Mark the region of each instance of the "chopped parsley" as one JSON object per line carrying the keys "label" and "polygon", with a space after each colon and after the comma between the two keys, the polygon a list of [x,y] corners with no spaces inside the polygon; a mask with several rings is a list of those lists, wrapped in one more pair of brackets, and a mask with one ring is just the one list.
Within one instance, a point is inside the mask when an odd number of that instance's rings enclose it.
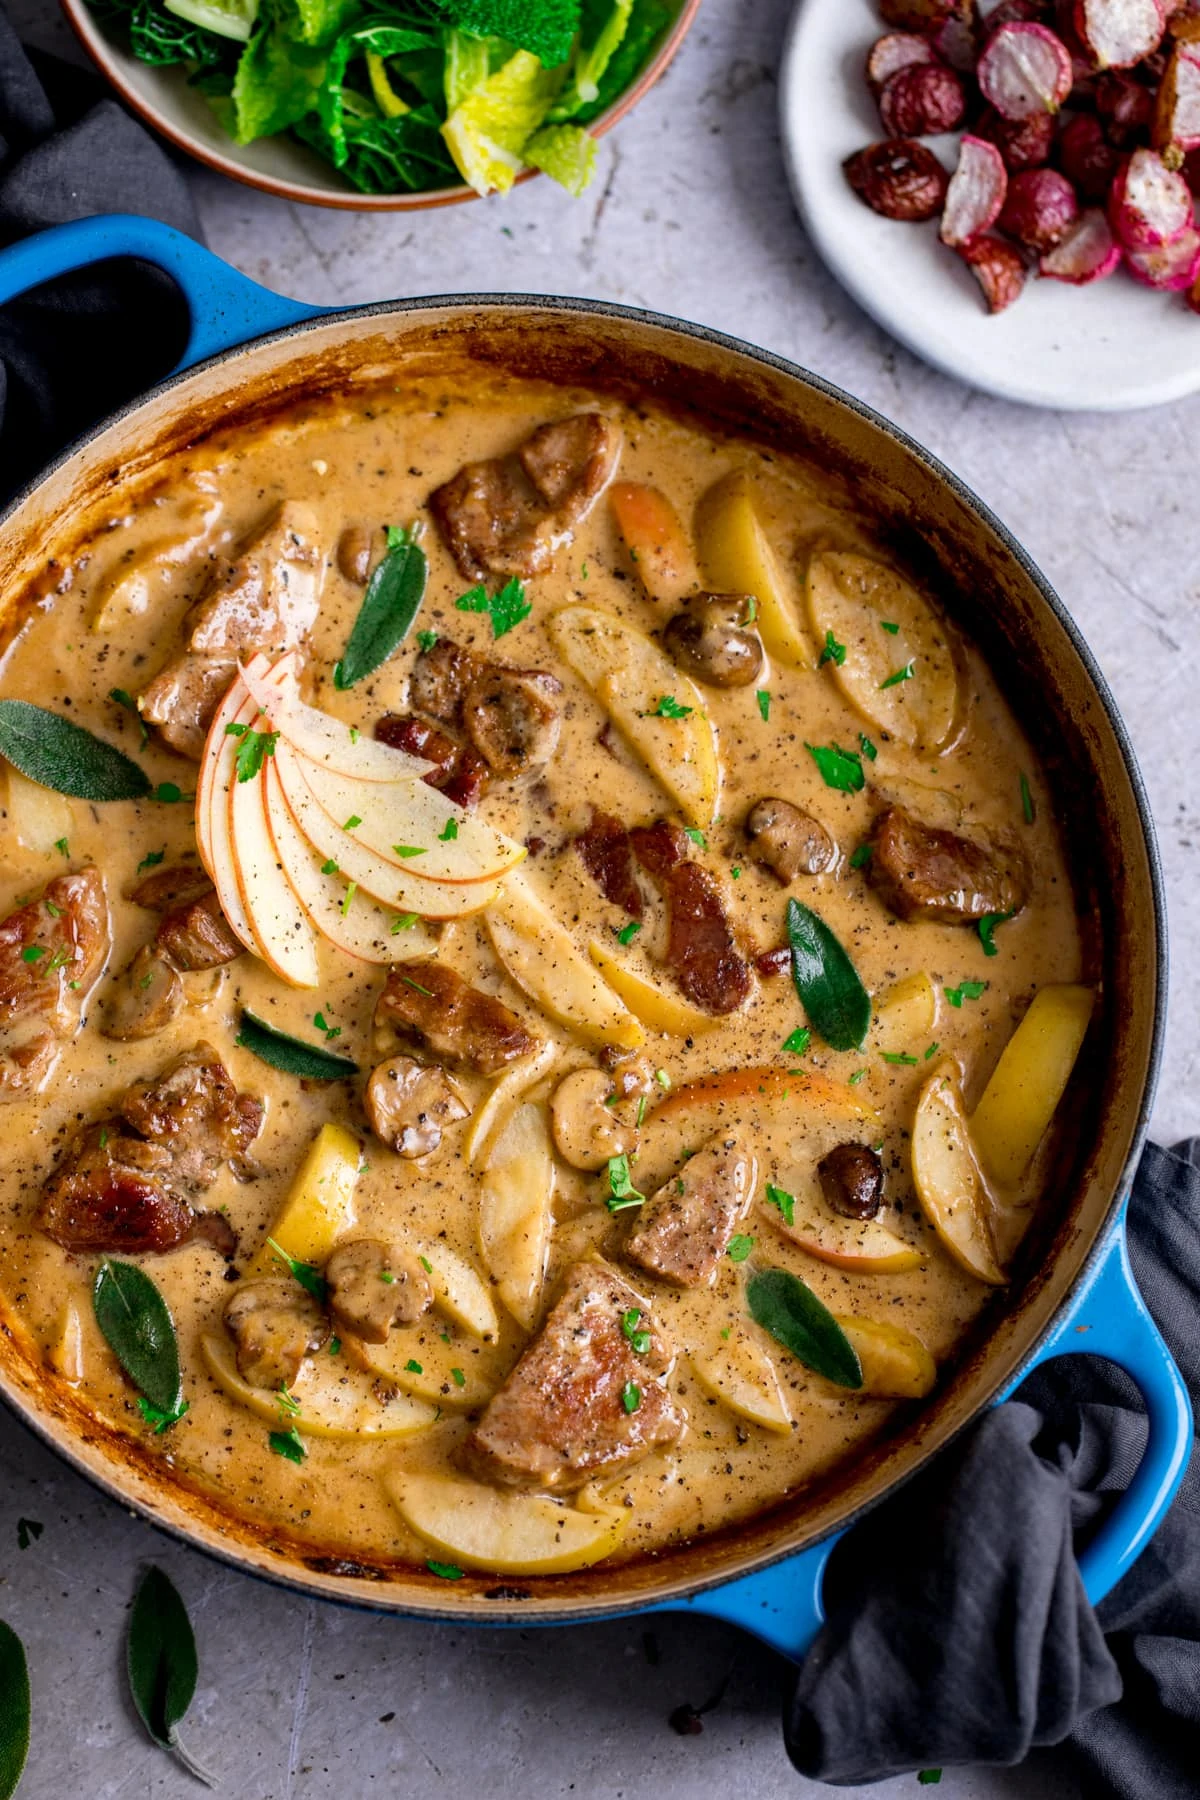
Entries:
{"label": "chopped parsley", "polygon": [[887,677],[879,686],[881,691],[898,685],[913,678],[915,659],[910,659],[907,663]]}
{"label": "chopped parsley", "polygon": [[1000,913],[988,913],[978,920],[978,931],[985,955],[994,956],[998,954],[993,935],[996,927],[1014,917],[1012,910]]}
{"label": "chopped parsley", "polygon": [[811,1041],[811,1028],[804,1027],[795,1029],[784,1041],[782,1048],[789,1053],[798,1054],[804,1054],[809,1048]]}
{"label": "chopped parsley", "polygon": [[645,1355],[650,1351],[652,1341],[651,1333],[640,1326],[642,1314],[639,1308],[630,1308],[621,1315],[622,1334],[636,1354]]}
{"label": "chopped parsley", "polygon": [[415,913],[398,914],[391,927],[390,935],[394,935],[403,930],[413,929],[419,922],[419,915]]}
{"label": "chopped parsley", "polygon": [[342,917],[347,917],[349,910],[357,891],[358,884],[350,881],[339,909]]}
{"label": "chopped parsley", "polygon": [[867,1073],[866,1068],[860,1068],[849,1076],[849,1086],[857,1086],[864,1078]]}
{"label": "chopped parsley", "polygon": [[339,1354],[341,1350],[341,1341],[339,1337],[335,1335],[330,1338],[328,1345],[328,1352],[331,1356],[335,1356]]}
{"label": "chopped parsley", "polygon": [[917,1056],[907,1053],[888,1052],[884,1051],[880,1053],[884,1061],[894,1065],[911,1066],[916,1066],[919,1060]]}
{"label": "chopped parsley", "polygon": [[671,1080],[667,1071],[660,1067],[655,1073],[655,1081],[665,1090],[669,1090],[671,1086]]}
{"label": "chopped parsley", "polygon": [[1025,773],[1020,774],[1020,791],[1023,817],[1026,824],[1033,824],[1036,817],[1036,810],[1029,783]]}
{"label": "chopped parsley", "polygon": [[426,848],[400,844],[396,844],[392,846],[393,854],[405,859],[413,858],[426,853]]}
{"label": "chopped parsley", "polygon": [[149,853],[138,863],[136,873],[140,875],[143,871],[161,864],[165,858],[166,852],[165,847],[161,850]]}
{"label": "chopped parsley", "polygon": [[779,1211],[786,1225],[791,1226],[794,1222],[795,1196],[772,1183],[766,1183],[766,1201]]}
{"label": "chopped parsley", "polygon": [[758,614],[758,601],[755,595],[751,594],[747,596],[747,609],[744,624],[749,625],[753,624],[757,620]]}
{"label": "chopped parsley", "polygon": [[279,1244],[272,1238],[268,1238],[267,1243],[273,1254],[285,1264],[293,1278],[320,1303],[324,1304],[328,1297],[329,1289],[326,1280],[316,1267],[294,1258]]}
{"label": "chopped parsley", "polygon": [[764,722],[769,722],[771,698],[770,690],[756,690],[756,698],[761,717]]}
{"label": "chopped parsley", "polygon": [[628,1381],[623,1388],[621,1396],[622,1405],[626,1414],[631,1415],[637,1411],[641,1405],[642,1393],[640,1387],[632,1381]]}
{"label": "chopped parsley", "polygon": [[900,626],[897,622],[887,621],[881,621],[881,628],[886,632],[894,636],[898,634],[900,630]]}
{"label": "chopped parsley", "polygon": [[707,840],[705,834],[701,829],[694,827],[685,827],[685,835],[702,849],[707,849]]}
{"label": "chopped parsley", "polygon": [[865,866],[871,859],[873,852],[873,847],[869,844],[864,843],[859,845],[854,851],[849,859],[850,867],[857,870]]}
{"label": "chopped parsley", "polygon": [[27,964],[34,964],[47,954],[46,947],[39,945],[28,945],[21,951],[21,960]]}
{"label": "chopped parsley", "polygon": [[494,641],[504,636],[531,614],[533,605],[527,600],[524,585],[514,576],[490,597],[482,584],[474,587],[455,601],[456,609],[464,612],[485,613],[490,616]]}
{"label": "chopped parsley", "polygon": [[414,1359],[410,1358],[404,1366],[406,1371],[419,1375],[423,1374],[423,1365]]}
{"label": "chopped parsley", "polygon": [[239,783],[247,782],[259,774],[267,757],[273,755],[279,740],[279,732],[258,732],[248,728],[239,739],[235,756],[236,777]]}
{"label": "chopped parsley", "polygon": [[682,705],[671,695],[661,695],[649,716],[675,720],[680,720],[690,715],[694,709],[689,706]]}
{"label": "chopped parsley", "polygon": [[989,985],[987,981],[971,979],[965,981],[956,988],[943,986],[943,992],[948,1002],[955,1008],[961,1008],[965,999],[975,1000],[981,997]]}
{"label": "chopped parsley", "polygon": [[301,1412],[301,1402],[290,1392],[282,1382],[277,1390],[277,1398],[281,1413],[281,1415],[294,1418]]}
{"label": "chopped parsley", "polygon": [[609,1159],[607,1169],[609,1192],[606,1201],[609,1210],[614,1213],[643,1203],[646,1197],[632,1183],[628,1155],[623,1153]]}
{"label": "chopped parsley", "polygon": [[185,1415],[189,1408],[189,1403],[181,1398],[176,1405],[169,1409],[160,1408],[143,1395],[138,1394],[135,1399],[144,1422],[152,1426],[156,1435],[162,1435]]}
{"label": "chopped parsley", "polygon": [[731,876],[734,881],[740,879],[742,871],[740,866],[736,865],[731,865]]}
{"label": "chopped parsley", "polygon": [[429,1259],[422,1254],[417,1257],[420,1265],[426,1274],[433,1274],[433,1266]]}
{"label": "chopped parsley", "polygon": [[941,1046],[937,1041],[933,1041],[926,1049],[924,1053],[924,1060],[928,1061],[934,1056]]}
{"label": "chopped parsley", "polygon": [[343,830],[349,832],[358,828],[363,822],[361,816],[355,814],[351,814],[344,823]]}
{"label": "chopped parsley", "polygon": [[834,789],[845,792],[857,792],[863,790],[865,779],[860,756],[853,752],[843,750],[835,745],[817,746],[806,742],[805,747],[813,759],[826,785]]}
{"label": "chopped parsley", "polygon": [[458,821],[452,816],[447,819],[443,830],[437,834],[438,840],[442,842],[448,842],[456,840],[458,836]]}
{"label": "chopped parsley", "polygon": [[439,635],[436,631],[428,630],[423,630],[417,633],[417,642],[422,652],[430,652],[439,640]]}
{"label": "chopped parsley", "polygon": [[464,1571],[456,1565],[445,1563],[431,1559],[427,1559],[426,1568],[434,1575],[444,1580],[455,1581],[463,1579]]}
{"label": "chopped parsley", "polygon": [[288,1431],[274,1431],[269,1434],[268,1443],[273,1452],[298,1465],[304,1461],[307,1453],[297,1429],[294,1424]]}
{"label": "chopped parsley", "polygon": [[138,709],[136,702],[130,693],[120,688],[113,688],[108,696],[117,704],[129,712],[137,721],[140,732],[140,739],[139,748],[144,748],[149,740],[149,732],[147,726]]}
{"label": "chopped parsley", "polygon": [[847,652],[846,646],[837,640],[832,630],[826,630],[824,645],[819,658],[819,667],[828,662],[833,662],[836,666],[840,667],[844,664]]}
{"label": "chopped parsley", "polygon": [[331,857],[326,860],[322,865],[321,872],[326,875],[333,875],[339,873],[339,866],[336,860]]}
{"label": "chopped parsley", "polygon": [[876,760],[878,753],[877,747],[865,733],[859,732],[859,742],[861,754],[870,762]]}
{"label": "chopped parsley", "polygon": [[318,1030],[324,1033],[327,1042],[339,1037],[342,1033],[342,1028],[338,1026],[330,1026],[327,1021],[322,1011],[318,1011],[313,1018],[313,1023]]}
{"label": "chopped parsley", "polygon": [[751,1236],[744,1234],[735,1234],[730,1240],[727,1250],[728,1258],[735,1263],[742,1263],[748,1258],[755,1245],[755,1239]]}
{"label": "chopped parsley", "polygon": [[628,946],[636,935],[643,929],[642,923],[638,921],[631,921],[616,932],[617,941],[624,946]]}
{"label": "chopped parsley", "polygon": [[65,857],[69,857],[70,853],[69,848],[69,840],[64,837],[55,841],[54,847]]}
{"label": "chopped parsley", "polygon": [[450,1371],[451,1377],[457,1387],[464,1388],[466,1384],[466,1377],[464,1371],[458,1367],[452,1367]]}

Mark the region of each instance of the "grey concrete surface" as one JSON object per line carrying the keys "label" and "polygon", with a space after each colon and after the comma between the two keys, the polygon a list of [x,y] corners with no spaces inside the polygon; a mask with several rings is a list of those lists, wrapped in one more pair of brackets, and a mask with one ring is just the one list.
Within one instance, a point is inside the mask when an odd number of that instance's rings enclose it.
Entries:
{"label": "grey concrete surface", "polygon": [[[795,358],[879,408],[935,451],[991,504],[1038,560],[1078,618],[1119,698],[1149,785],[1165,864],[1174,939],[1169,1041],[1154,1126],[1164,1140],[1197,1128],[1200,818],[1191,781],[1200,586],[1200,523],[1193,458],[1200,456],[1200,400],[1118,418],[1023,411],[950,383],[889,341],[843,296],[816,261],[792,212],[777,149],[774,76],[789,0],[705,0],[697,28],[670,75],[604,145],[595,189],[577,202],[540,180],[502,201],[389,220],[300,209],[196,172],[197,193],[212,246],[259,281],[326,305],[479,288],[596,295],[701,320]],[[6,1417],[0,1417],[0,1610],[28,1643],[35,1695],[34,1743],[21,1800],[117,1800],[143,1795],[188,1800],[198,1786],[143,1739],[122,1687],[121,1635],[138,1568],[152,1558],[167,1567],[188,1601],[199,1638],[202,1678],[185,1739],[235,1800],[443,1800],[447,1797],[697,1800],[734,1791],[761,1800],[831,1791],[799,1780],[782,1755],[777,1713],[787,1672],[748,1638],[700,1620],[616,1624],[564,1632],[459,1633],[312,1604],[241,1577],[173,1544],[92,1491]],[[937,1791],[949,1800],[1070,1800],[1077,1790],[1044,1759],[1014,1771],[948,1771]],[[16,23],[45,48],[69,48],[51,0],[14,0]],[[728,1678],[724,1698],[695,1738],[674,1735],[666,1717],[681,1701],[703,1702]],[[43,1520],[44,1536],[18,1554],[16,1519]],[[864,1791],[880,1796],[916,1795],[911,1775]]]}

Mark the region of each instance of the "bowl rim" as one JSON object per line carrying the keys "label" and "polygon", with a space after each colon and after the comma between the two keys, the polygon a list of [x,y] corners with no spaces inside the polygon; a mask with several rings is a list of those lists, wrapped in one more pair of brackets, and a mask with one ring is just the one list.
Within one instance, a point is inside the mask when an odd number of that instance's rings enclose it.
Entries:
{"label": "bowl rim", "polygon": [[[163,1518],[115,1475],[90,1464],[73,1440],[63,1440],[48,1409],[0,1373],[0,1402],[77,1473],[169,1537],[240,1571],[302,1594],[363,1610],[438,1623],[516,1628],[596,1622],[674,1609],[774,1568],[843,1533],[920,1472],[1031,1369],[1063,1309],[1103,1256],[1144,1148],[1163,1053],[1169,972],[1167,912],[1162,864],[1149,798],[1129,733],[1110,686],[1075,619],[1032,557],[988,504],[936,455],[869,404],[790,358],[703,324],[610,301],[552,295],[493,293],[407,297],[331,309],[244,340],[167,376],[88,429],[0,509],[0,534],[44,482],[91,449],[108,431],[200,373],[212,371],[239,354],[344,323],[445,310],[459,313],[522,310],[588,317],[597,315],[695,342],[764,367],[828,398],[886,436],[952,493],[1005,548],[1067,639],[1112,734],[1137,821],[1151,902],[1155,990],[1137,1092],[1130,1091],[1116,1124],[1128,1135],[1128,1150],[1072,1275],[1062,1272],[1072,1247],[1061,1245],[1052,1270],[1053,1305],[1044,1323],[990,1367],[981,1398],[960,1421],[914,1451],[906,1468],[879,1482],[832,1527],[805,1541],[744,1548],[719,1569],[672,1573],[665,1567],[647,1592],[610,1592],[598,1599],[571,1595],[485,1609],[479,1601],[439,1604],[380,1585],[368,1594],[329,1572],[307,1569],[296,1558],[276,1555],[265,1545],[223,1544],[201,1523]],[[750,1531],[760,1514],[743,1522]],[[731,1541],[744,1535],[735,1525]]]}
{"label": "bowl rim", "polygon": [[[233,156],[196,140],[191,133],[148,102],[116,66],[108,43],[85,0],[59,0],[62,11],[84,51],[121,100],[142,122],[190,158],[245,186],[293,202],[352,212],[398,212],[436,209],[484,198],[465,183],[448,188],[393,194],[365,194],[347,186],[345,191],[319,189],[282,177],[251,170]],[[616,125],[665,74],[696,18],[702,0],[684,0],[675,21],[638,77],[587,128],[594,138],[600,138]],[[543,172],[529,168],[515,178],[515,188]]]}

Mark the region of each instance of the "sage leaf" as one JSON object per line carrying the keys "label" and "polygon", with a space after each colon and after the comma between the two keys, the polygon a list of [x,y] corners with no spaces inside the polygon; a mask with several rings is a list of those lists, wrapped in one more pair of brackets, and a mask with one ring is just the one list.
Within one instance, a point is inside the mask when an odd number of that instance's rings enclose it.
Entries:
{"label": "sage leaf", "polygon": [[21,1639],[5,1622],[0,1621],[0,1800],[8,1800],[15,1793],[27,1759],[30,1735],[31,1699],[27,1663]]}
{"label": "sage leaf", "polygon": [[57,792],[73,797],[99,802],[145,798],[152,788],[144,771],[124,753],[61,715],[19,699],[0,700],[0,752],[27,778]]}
{"label": "sage leaf", "polygon": [[93,1308],[98,1325],[126,1374],[158,1415],[172,1422],[183,1414],[182,1385],[178,1340],[170,1311],[155,1283],[136,1265],[105,1259],[98,1269],[93,1287]]}
{"label": "sage leaf", "polygon": [[834,1050],[849,1050],[860,1046],[870,1025],[871,1001],[848,955],[832,931],[813,910],[793,899],[787,905],[787,930],[790,947],[793,982],[813,1028]]}
{"label": "sage leaf", "polygon": [[240,1031],[235,1042],[274,1068],[303,1079],[320,1080],[342,1079],[358,1073],[358,1066],[352,1059],[335,1054],[319,1046],[278,1030],[247,1010],[243,1011]]}
{"label": "sage leaf", "polygon": [[198,1661],[194,1636],[184,1602],[166,1573],[153,1565],[147,1569],[136,1592],[130,1615],[126,1651],[127,1672],[134,1705],[152,1741],[176,1755],[190,1773],[211,1787],[213,1778],[191,1759],[178,1740],[176,1728],[186,1714],[194,1694],[198,1673]]}
{"label": "sage leaf", "polygon": [[851,1389],[862,1388],[863,1378],[859,1358],[841,1326],[811,1289],[793,1273],[772,1267],[753,1274],[745,1287],[751,1317],[804,1365],[838,1385]]}
{"label": "sage leaf", "polygon": [[388,528],[388,552],[372,574],[343,657],[334,668],[334,686],[341,691],[351,687],[385,662],[409,633],[423,601],[428,575],[428,561],[413,532]]}

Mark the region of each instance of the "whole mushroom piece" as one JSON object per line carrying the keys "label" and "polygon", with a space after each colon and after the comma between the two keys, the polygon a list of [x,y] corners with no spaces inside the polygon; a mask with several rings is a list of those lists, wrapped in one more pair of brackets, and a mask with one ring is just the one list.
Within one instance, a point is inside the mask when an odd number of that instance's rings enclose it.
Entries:
{"label": "whole mushroom piece", "polygon": [[757,633],[748,626],[754,610],[749,595],[700,593],[690,597],[668,623],[663,634],[664,649],[682,671],[704,684],[720,688],[735,688],[749,685],[759,677],[764,665],[764,649]]}
{"label": "whole mushroom piece", "polygon": [[329,1324],[317,1301],[294,1281],[268,1278],[240,1283],[224,1309],[224,1324],[234,1342],[238,1371],[251,1386],[267,1389],[290,1388],[297,1377],[306,1356],[320,1349],[329,1335]]}
{"label": "whole mushroom piece", "polygon": [[371,1127],[383,1143],[406,1159],[418,1159],[435,1151],[441,1143],[444,1128],[467,1117],[470,1110],[457,1086],[439,1065],[425,1066],[408,1057],[400,1054],[378,1065],[372,1073],[363,1100]]}
{"label": "whole mushroom piece", "polygon": [[414,1323],[432,1304],[432,1286],[416,1256],[377,1238],[358,1238],[336,1245],[323,1271],[328,1288],[328,1303],[335,1321],[345,1331],[369,1343],[384,1343],[393,1325]]}
{"label": "whole mushroom piece", "polygon": [[789,885],[799,874],[816,875],[830,870],[837,861],[837,847],[831,835],[817,818],[779,797],[766,797],[757,802],[746,817],[744,829],[755,858],[771,870],[782,884]]}
{"label": "whole mushroom piece", "polygon": [[637,1147],[638,1135],[636,1124],[622,1119],[610,1101],[616,1097],[613,1079],[602,1070],[587,1067],[568,1074],[558,1085],[551,1102],[551,1125],[555,1146],[566,1162],[579,1170],[596,1171],[603,1168],[611,1158],[632,1152]]}

